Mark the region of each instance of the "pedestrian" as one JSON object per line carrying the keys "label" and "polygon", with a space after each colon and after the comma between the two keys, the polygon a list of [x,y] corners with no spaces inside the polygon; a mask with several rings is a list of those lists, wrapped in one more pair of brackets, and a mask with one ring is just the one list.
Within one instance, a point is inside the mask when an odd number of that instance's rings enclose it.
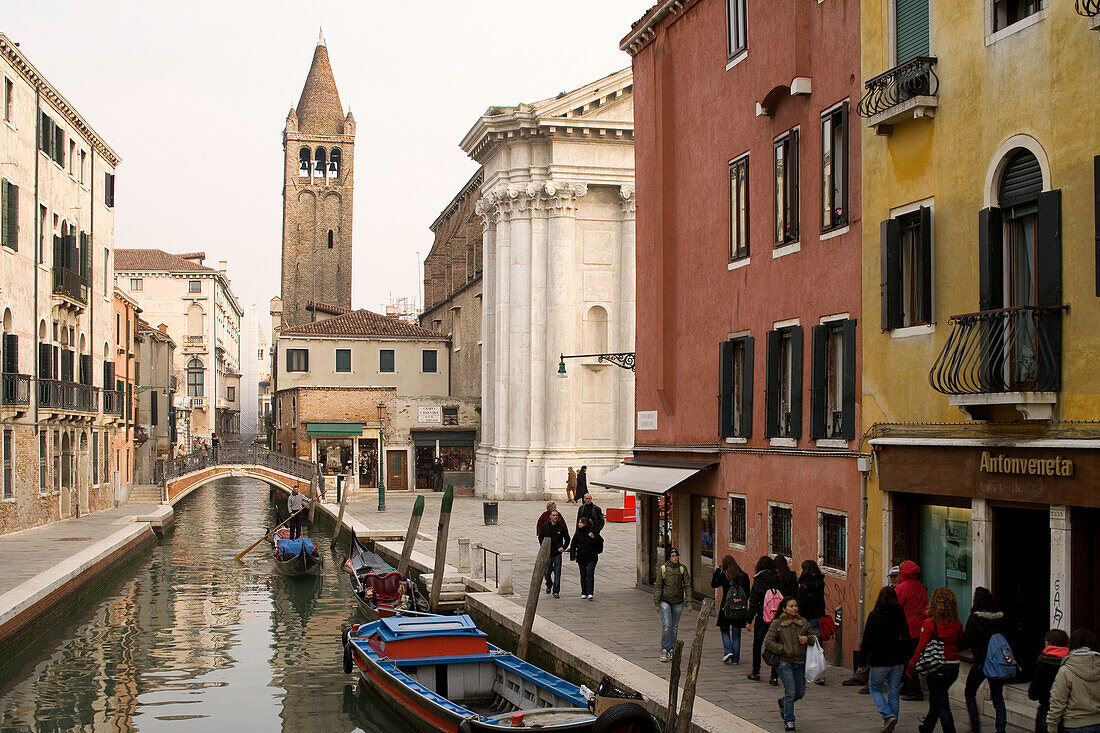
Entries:
{"label": "pedestrian", "polygon": [[594,575],[599,556],[603,549],[603,538],[588,517],[583,517],[578,520],[570,551],[571,556],[578,564],[580,572],[581,594],[580,599],[585,600],[594,600]]}
{"label": "pedestrian", "polygon": [[287,501],[287,506],[290,517],[288,524],[290,539],[298,539],[301,535],[301,527],[302,511],[310,502],[303,494],[299,493],[295,485]]}
{"label": "pedestrian", "polygon": [[799,605],[796,596],[783,597],[780,606],[781,612],[769,625],[764,644],[766,650],[778,656],[778,674],[783,683],[784,695],[778,700],[785,731],[795,731],[794,703],[805,695],[805,673],[806,647],[811,644],[820,644],[820,640],[810,623],[799,614]]}
{"label": "pedestrian", "polygon": [[1061,723],[1066,733],[1100,733],[1100,658],[1092,632],[1086,629],[1077,629],[1072,633],[1069,646],[1071,650],[1065,658],[1056,676],[1050,692],[1050,708],[1047,719],[1047,731],[1055,733]]}
{"label": "pedestrian", "polygon": [[563,519],[557,509],[549,510],[549,520],[539,529],[538,536],[540,544],[546,539],[550,539],[550,554],[544,577],[547,595],[552,593],[554,598],[560,598],[560,584],[562,568],[562,557],[570,541],[570,535]]}
{"label": "pedestrian", "polygon": [[536,524],[536,536],[540,536],[543,525],[549,520],[552,511],[556,510],[556,501],[548,501],[546,504],[546,509],[539,517]]}
{"label": "pedestrian", "polygon": [[[908,560],[899,565],[899,574],[896,589],[899,601],[906,616],[910,632],[909,657],[916,648],[928,601],[928,591],[919,579],[920,568],[914,561]],[[909,701],[922,701],[923,697],[919,678],[915,675],[911,675],[904,681],[902,700]]]}
{"label": "pedestrian", "polygon": [[[824,576],[816,562],[812,560],[804,560],[801,565],[802,572],[798,579],[797,597],[801,614],[814,628],[818,638],[822,639],[821,628],[821,620],[826,614],[825,589]],[[825,685],[825,676],[823,674],[815,680],[816,685]]]}
{"label": "pedestrian", "polygon": [[443,481],[444,467],[441,459],[437,457],[434,459],[432,469],[433,491],[438,492],[443,492]]}
{"label": "pedestrian", "polygon": [[900,571],[900,567],[897,565],[893,565],[890,569],[888,573],[888,584],[892,587],[896,587],[899,581]]}
{"label": "pedestrian", "polygon": [[[963,628],[958,616],[958,603],[956,595],[949,588],[939,587],[932,592],[921,628],[916,649],[909,659],[907,670],[910,677],[915,677],[918,661],[928,661],[922,672],[929,690],[927,714],[919,726],[920,733],[932,733],[938,720],[944,733],[956,733],[948,693],[949,689],[959,675],[959,659],[958,650]],[[942,660],[921,660],[922,654],[934,639],[942,649]],[[903,563],[901,571],[904,577],[906,571]]]}
{"label": "pedestrian", "polygon": [[[755,572],[750,593],[750,619],[753,626],[753,642],[752,669],[747,677],[755,681],[760,679],[761,657],[764,640],[768,627],[774,616],[765,616],[765,610],[768,600],[782,595],[778,590],[778,577],[772,557],[765,555],[760,557],[755,567]],[[773,666],[769,682],[772,686],[778,684],[777,671]]]}
{"label": "pedestrian", "polygon": [[577,473],[571,465],[568,469],[566,488],[567,501],[570,503],[576,503],[577,486],[578,480]]}
{"label": "pedestrian", "polygon": [[897,725],[900,707],[900,687],[907,657],[909,638],[908,624],[893,586],[887,585],[880,590],[875,605],[866,621],[860,648],[860,657],[869,668],[869,692],[883,721],[882,733],[891,733]]}
{"label": "pedestrian", "polygon": [[725,555],[722,559],[719,567],[715,569],[711,582],[711,588],[722,588],[722,596],[718,604],[717,622],[723,645],[723,663],[729,665],[740,663],[741,633],[749,620],[749,599],[750,587],[749,578],[731,555]]}
{"label": "pedestrian", "polygon": [[1045,645],[1038,658],[1028,690],[1029,698],[1039,703],[1036,716],[1035,733],[1047,733],[1047,716],[1049,712],[1051,689],[1060,666],[1069,653],[1070,638],[1063,630],[1055,628],[1049,630],[1045,636]]}
{"label": "pedestrian", "polygon": [[577,474],[576,491],[575,496],[583,498],[588,491],[587,473],[587,469],[586,465],[582,465]]}
{"label": "pedestrian", "polygon": [[987,588],[979,586],[975,590],[970,614],[965,625],[959,649],[969,649],[974,659],[965,682],[964,695],[972,733],[980,733],[981,721],[976,694],[983,681],[988,681],[991,701],[994,707],[996,733],[1005,733],[1007,714],[1003,694],[1004,680],[986,678],[983,669],[991,637],[995,634],[1003,634],[1005,630],[1004,614],[998,609],[991,593]]}
{"label": "pedestrian", "polygon": [[692,584],[690,573],[684,565],[680,564],[678,550],[672,546],[666,549],[666,562],[662,564],[658,570],[654,586],[654,605],[660,615],[662,627],[660,661],[665,662],[670,661],[678,630],[678,624],[685,605],[691,610]]}
{"label": "pedestrian", "polygon": [[778,589],[784,597],[790,596],[797,597],[798,589],[798,577],[790,568],[787,557],[781,554],[778,554],[774,557],[778,580]]}
{"label": "pedestrian", "polygon": [[[593,524],[599,532],[605,527],[605,519],[601,508],[595,504],[590,493],[582,493],[583,502],[578,509],[577,518],[587,517],[592,520]],[[583,473],[584,467],[581,468]]]}

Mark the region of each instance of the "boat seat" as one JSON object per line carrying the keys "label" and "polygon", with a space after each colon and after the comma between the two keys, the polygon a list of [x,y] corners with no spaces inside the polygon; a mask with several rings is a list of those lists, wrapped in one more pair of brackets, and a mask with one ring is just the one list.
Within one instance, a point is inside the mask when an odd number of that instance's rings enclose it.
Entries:
{"label": "boat seat", "polygon": [[401,598],[401,590],[400,586],[403,578],[395,569],[381,575],[377,575],[372,573],[361,576],[360,580],[365,588],[372,588],[376,601],[383,602],[388,601],[395,602]]}

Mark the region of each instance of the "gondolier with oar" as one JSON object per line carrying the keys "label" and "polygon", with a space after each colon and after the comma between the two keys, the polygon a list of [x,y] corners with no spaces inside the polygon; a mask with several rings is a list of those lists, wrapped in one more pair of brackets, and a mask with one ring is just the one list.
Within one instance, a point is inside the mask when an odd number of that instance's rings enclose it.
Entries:
{"label": "gondolier with oar", "polygon": [[287,501],[287,505],[290,516],[288,524],[290,535],[290,539],[298,539],[301,535],[301,520],[302,516],[301,512],[312,500],[306,498],[303,494],[299,493],[295,485]]}

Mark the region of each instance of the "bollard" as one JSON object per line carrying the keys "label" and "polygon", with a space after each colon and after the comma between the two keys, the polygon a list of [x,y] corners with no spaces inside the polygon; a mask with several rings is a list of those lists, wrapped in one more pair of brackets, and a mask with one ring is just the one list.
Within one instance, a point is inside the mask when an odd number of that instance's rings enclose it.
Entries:
{"label": "bollard", "polygon": [[475,579],[484,579],[484,562],[485,554],[480,543],[472,545],[471,551],[472,553],[471,557],[472,559],[471,577]]}
{"label": "bollard", "polygon": [[469,573],[470,567],[470,540],[467,538],[460,538],[457,540],[458,546],[458,568],[459,572]]}
{"label": "bollard", "polygon": [[511,595],[514,593],[512,565],[512,553],[501,553],[498,557],[498,572],[497,585],[498,583],[497,593],[503,595]]}

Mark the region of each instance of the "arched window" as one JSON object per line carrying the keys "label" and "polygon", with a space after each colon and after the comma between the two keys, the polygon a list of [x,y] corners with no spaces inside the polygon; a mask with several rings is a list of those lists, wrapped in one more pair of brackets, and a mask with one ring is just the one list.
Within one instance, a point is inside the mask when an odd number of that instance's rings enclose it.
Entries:
{"label": "arched window", "polygon": [[201,337],[204,330],[203,326],[204,316],[203,308],[196,303],[192,303],[187,312],[187,336],[192,337]]}
{"label": "arched window", "polygon": [[608,352],[608,312],[601,306],[595,305],[588,310],[585,320],[585,353],[603,354]]}
{"label": "arched window", "polygon": [[1032,152],[1021,147],[1010,153],[999,183],[998,200],[1001,209],[1004,244],[1005,290],[1004,297],[1005,307],[1036,305],[1038,279],[1037,275],[1038,247],[1038,199],[1043,187],[1042,173],[1038,160]]}
{"label": "arched window", "polygon": [[331,149],[328,167],[328,177],[334,179],[338,177],[341,163],[341,153],[340,149],[335,147]]}
{"label": "arched window", "polygon": [[204,368],[202,362],[196,358],[192,358],[187,365],[187,395],[190,397],[204,397]]}
{"label": "arched window", "polygon": [[299,177],[306,178],[310,178],[311,156],[311,150],[307,147],[301,147],[299,154]]}
{"label": "arched window", "polygon": [[333,250],[334,244],[334,234],[332,229],[328,230],[327,240],[328,248]]}
{"label": "arched window", "polygon": [[316,177],[324,178],[326,174],[326,150],[322,147],[318,147],[315,151],[315,162],[314,173]]}

